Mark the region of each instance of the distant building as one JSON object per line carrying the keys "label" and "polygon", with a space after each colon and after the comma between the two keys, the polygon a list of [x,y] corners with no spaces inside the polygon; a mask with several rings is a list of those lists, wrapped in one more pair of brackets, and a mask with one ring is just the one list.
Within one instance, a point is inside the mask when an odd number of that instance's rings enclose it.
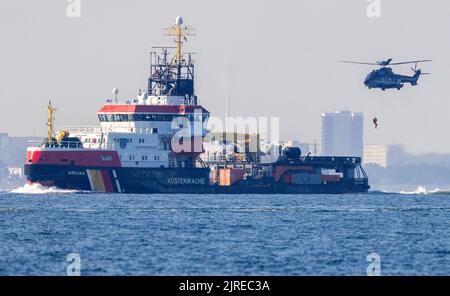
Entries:
{"label": "distant building", "polygon": [[2,150],[7,148],[9,144],[9,138],[8,133],[0,133],[0,149]]}
{"label": "distant building", "polygon": [[0,132],[0,165],[7,167],[20,167],[24,164],[26,153],[26,149],[30,141],[42,141],[42,137],[12,137],[4,132]]}
{"label": "distant building", "polygon": [[383,145],[365,145],[364,148],[364,155],[363,159],[364,165],[371,164],[379,165],[379,166],[383,167],[387,167],[387,147]]}
{"label": "distant building", "polygon": [[23,175],[23,169],[20,167],[8,167],[8,171],[9,175],[17,176],[22,177]]}
{"label": "distant building", "polygon": [[322,115],[322,156],[350,156],[363,157],[363,113],[353,113],[349,111],[334,111],[336,112],[324,113]]}

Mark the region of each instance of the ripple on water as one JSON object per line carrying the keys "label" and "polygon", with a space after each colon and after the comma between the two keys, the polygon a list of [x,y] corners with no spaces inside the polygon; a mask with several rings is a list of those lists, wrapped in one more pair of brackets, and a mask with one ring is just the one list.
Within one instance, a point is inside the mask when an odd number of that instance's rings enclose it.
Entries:
{"label": "ripple on water", "polygon": [[352,195],[246,195],[236,196],[216,195],[131,195],[81,194],[70,192],[50,192],[28,193],[15,192],[1,193],[0,204],[0,274],[64,274],[66,265],[65,254],[75,252],[81,255],[84,274],[148,274],[152,275],[209,274],[260,274],[289,275],[365,274],[367,266],[366,256],[373,252],[378,252],[384,261],[382,274],[450,274],[450,240],[448,212],[450,208],[450,198],[442,198],[442,193],[422,194],[375,193]]}

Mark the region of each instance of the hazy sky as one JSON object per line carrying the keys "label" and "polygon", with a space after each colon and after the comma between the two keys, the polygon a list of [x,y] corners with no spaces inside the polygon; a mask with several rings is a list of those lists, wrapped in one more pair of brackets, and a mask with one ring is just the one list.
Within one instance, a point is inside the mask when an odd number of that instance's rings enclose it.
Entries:
{"label": "hazy sky", "polygon": [[[197,90],[201,103],[214,115],[224,116],[226,94],[231,93],[231,116],[280,116],[281,138],[297,139],[307,142],[320,141],[320,117],[322,112],[343,109],[365,113],[365,144],[404,144],[411,152],[450,152],[450,137],[447,132],[450,126],[450,1],[382,0],[381,18],[369,18],[365,11],[369,4],[366,0],[240,1],[191,1],[185,0],[145,1],[81,0],[81,18],[69,18],[66,13],[68,2],[64,0],[1,0],[0,5],[0,34],[1,38],[0,73],[1,130],[16,135],[45,135],[46,105],[50,98],[58,108],[57,123],[61,125],[92,125],[97,123],[96,112],[110,95],[114,87],[120,88],[120,97],[133,98],[140,87],[145,89],[148,72],[148,52],[154,45],[170,45],[173,39],[162,36],[162,28],[171,25],[177,15],[182,15],[186,23],[197,29],[197,36],[190,39],[190,49],[197,52],[198,71]],[[362,81],[371,68],[366,66],[339,64],[336,60],[345,59],[375,61],[388,58],[396,60],[435,59],[432,63],[422,65],[423,70],[433,74],[421,78],[418,87],[405,86],[401,91],[366,90]],[[412,72],[407,65],[394,69],[409,76]],[[371,120],[376,115],[379,120],[379,129],[374,131]]]}

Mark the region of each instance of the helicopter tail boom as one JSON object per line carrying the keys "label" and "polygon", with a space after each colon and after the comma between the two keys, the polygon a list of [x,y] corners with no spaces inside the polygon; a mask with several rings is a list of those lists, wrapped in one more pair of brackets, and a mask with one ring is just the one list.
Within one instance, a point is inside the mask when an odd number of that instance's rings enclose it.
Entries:
{"label": "helicopter tail boom", "polygon": [[409,83],[413,86],[416,86],[419,79],[422,74],[423,74],[421,70],[419,69],[413,71],[416,73],[412,76],[401,76],[401,82],[404,83]]}
{"label": "helicopter tail boom", "polygon": [[420,69],[419,69],[417,70],[416,70],[414,75],[411,80],[411,85],[415,86],[416,84],[417,86],[417,82],[422,73]]}

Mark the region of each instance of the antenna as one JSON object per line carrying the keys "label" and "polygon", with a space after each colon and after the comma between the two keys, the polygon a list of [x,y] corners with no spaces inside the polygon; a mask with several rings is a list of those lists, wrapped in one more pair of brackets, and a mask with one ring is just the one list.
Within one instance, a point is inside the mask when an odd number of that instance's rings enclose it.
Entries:
{"label": "antenna", "polygon": [[187,41],[186,37],[189,36],[195,36],[195,29],[192,28],[187,26],[183,26],[183,18],[180,16],[178,16],[175,21],[175,23],[172,27],[164,29],[164,35],[169,36],[174,36],[176,37],[175,41],[177,50],[176,56],[176,60],[177,64],[181,64],[181,54],[182,56],[181,49],[182,43],[181,39],[182,37]]}
{"label": "antenna", "polygon": [[112,93],[114,97],[116,105],[118,102],[118,98],[119,90],[118,88],[114,88],[112,92]]}

